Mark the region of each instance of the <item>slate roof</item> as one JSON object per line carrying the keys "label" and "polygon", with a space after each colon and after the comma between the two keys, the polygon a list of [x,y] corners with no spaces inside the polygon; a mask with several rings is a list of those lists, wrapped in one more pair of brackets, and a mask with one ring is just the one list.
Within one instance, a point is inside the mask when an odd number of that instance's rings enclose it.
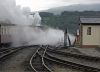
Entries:
{"label": "slate roof", "polygon": [[80,17],[80,22],[83,23],[89,23],[87,24],[91,23],[94,24],[92,23],[99,24],[100,24],[100,17]]}

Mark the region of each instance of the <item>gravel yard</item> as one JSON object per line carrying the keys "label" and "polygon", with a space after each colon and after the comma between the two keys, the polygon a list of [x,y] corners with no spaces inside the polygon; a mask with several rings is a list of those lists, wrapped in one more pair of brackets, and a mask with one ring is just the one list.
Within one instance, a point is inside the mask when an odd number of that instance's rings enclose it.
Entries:
{"label": "gravel yard", "polygon": [[88,55],[96,57],[100,57],[100,52],[99,52],[94,48],[81,48],[71,47],[78,50],[82,53]]}
{"label": "gravel yard", "polygon": [[49,68],[52,69],[53,72],[83,72],[81,71],[80,71],[66,67],[60,65],[54,64],[51,65],[53,66]]}
{"label": "gravel yard", "polygon": [[8,58],[3,61],[4,60],[0,60],[0,72],[32,72],[32,71],[29,65],[29,61],[31,57],[37,49],[39,47],[35,48],[37,47],[31,47],[29,48],[23,49],[19,51],[18,51],[12,55]]}
{"label": "gravel yard", "polygon": [[58,48],[59,51],[66,52],[74,53],[79,54],[83,54],[96,57],[100,57],[100,52],[98,51],[94,48],[83,48],[73,47],[69,47],[71,48],[66,49],[68,48],[63,49],[65,48],[59,49]]}
{"label": "gravel yard", "polygon": [[64,48],[66,49],[63,48],[61,49],[56,50],[59,51],[66,52],[70,53],[83,55],[84,54],[79,51],[79,50],[72,48]]}

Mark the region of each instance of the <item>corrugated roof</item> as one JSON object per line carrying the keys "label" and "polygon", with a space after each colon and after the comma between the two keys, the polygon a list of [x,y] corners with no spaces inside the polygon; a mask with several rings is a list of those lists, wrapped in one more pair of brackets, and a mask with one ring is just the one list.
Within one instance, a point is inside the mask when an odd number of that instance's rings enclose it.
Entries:
{"label": "corrugated roof", "polygon": [[80,22],[83,23],[100,23],[100,17],[80,17]]}

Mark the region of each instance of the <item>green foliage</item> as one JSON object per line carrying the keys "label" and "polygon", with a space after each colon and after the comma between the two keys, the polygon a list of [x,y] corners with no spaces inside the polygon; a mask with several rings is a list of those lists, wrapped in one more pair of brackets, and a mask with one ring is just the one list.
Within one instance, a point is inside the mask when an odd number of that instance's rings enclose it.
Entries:
{"label": "green foliage", "polygon": [[75,45],[78,46],[81,44],[78,42],[76,42]]}
{"label": "green foliage", "polygon": [[49,21],[50,19],[50,17],[44,17],[44,19],[43,17],[44,21]]}
{"label": "green foliage", "polygon": [[39,13],[41,17],[51,17],[55,15],[53,13],[45,12],[41,12]]}
{"label": "green foliage", "polygon": [[44,17],[43,19],[45,24],[47,24],[47,23],[50,19],[50,17]]}
{"label": "green foliage", "polygon": [[78,21],[79,23],[79,17],[82,16],[100,16],[100,11],[89,11],[77,12],[79,11],[71,12],[65,11],[60,14],[62,15],[55,15],[53,16],[54,15],[50,16],[47,15],[46,17],[42,17],[42,24],[45,24],[55,28],[59,27],[58,28],[63,30],[67,28],[68,28],[69,32],[74,33],[75,34],[77,29],[79,28],[78,23],[79,25]]}

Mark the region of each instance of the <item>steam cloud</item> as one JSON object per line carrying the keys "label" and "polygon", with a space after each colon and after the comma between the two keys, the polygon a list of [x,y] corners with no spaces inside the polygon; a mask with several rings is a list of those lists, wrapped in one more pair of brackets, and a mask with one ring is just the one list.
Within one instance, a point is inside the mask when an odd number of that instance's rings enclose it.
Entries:
{"label": "steam cloud", "polygon": [[[10,28],[9,32],[11,36],[12,40],[13,41],[12,46],[27,45],[32,45],[30,44],[34,45],[32,44],[48,45],[46,44],[53,45],[62,44],[63,42],[64,32],[62,30],[50,28],[51,27],[47,28],[45,28],[43,29],[35,26],[41,26],[41,18],[38,12],[35,13],[33,17],[33,15],[30,15],[31,9],[28,7],[23,7],[22,10],[20,5],[16,5],[16,1],[14,0],[0,0],[0,22],[15,24],[17,25],[12,28]],[[69,34],[72,44],[75,38],[74,36]]]}

